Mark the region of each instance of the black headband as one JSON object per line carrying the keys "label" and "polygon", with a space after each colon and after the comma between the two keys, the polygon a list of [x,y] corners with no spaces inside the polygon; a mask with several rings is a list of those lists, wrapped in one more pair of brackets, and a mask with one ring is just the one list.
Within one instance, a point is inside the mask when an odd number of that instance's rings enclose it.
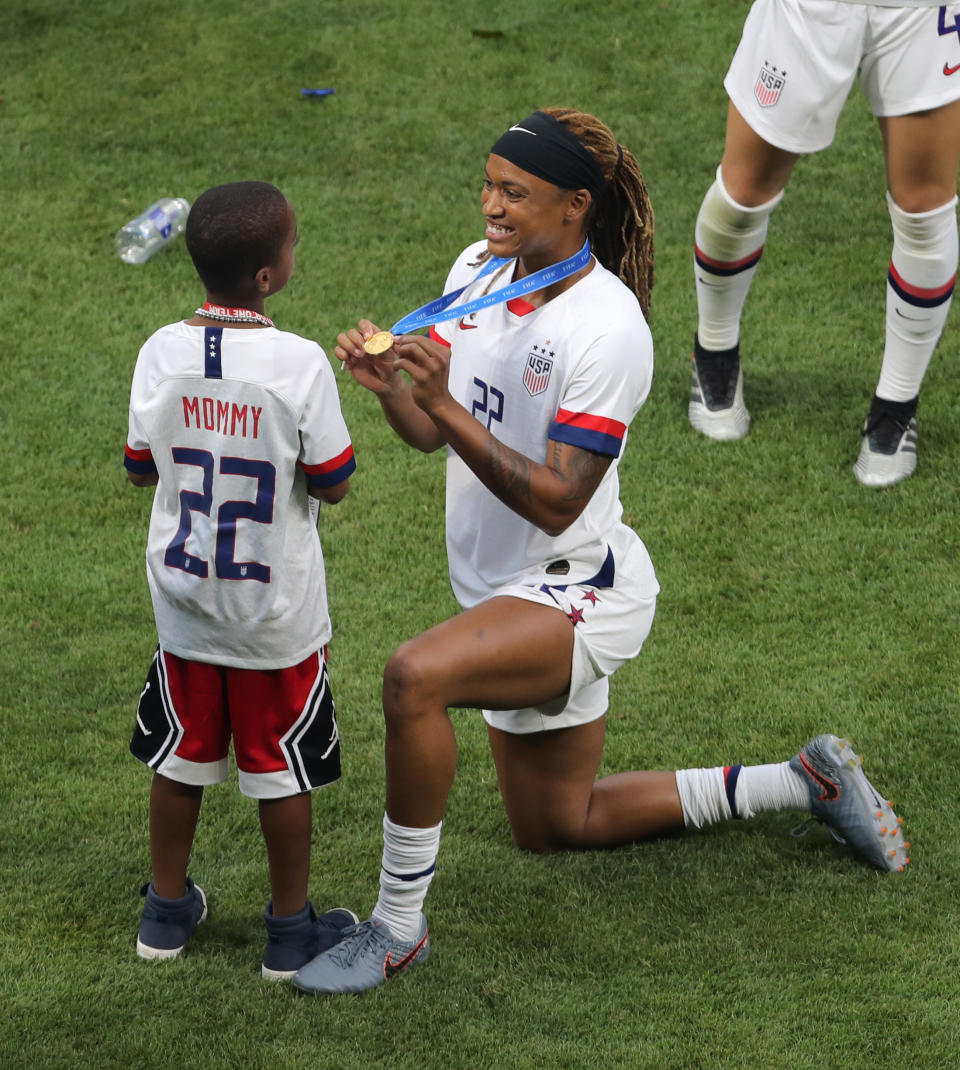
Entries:
{"label": "black headband", "polygon": [[586,188],[596,201],[603,189],[606,181],[595,160],[576,135],[560,122],[542,111],[537,111],[510,128],[492,145],[491,153],[502,157],[524,170],[561,188],[571,190]]}

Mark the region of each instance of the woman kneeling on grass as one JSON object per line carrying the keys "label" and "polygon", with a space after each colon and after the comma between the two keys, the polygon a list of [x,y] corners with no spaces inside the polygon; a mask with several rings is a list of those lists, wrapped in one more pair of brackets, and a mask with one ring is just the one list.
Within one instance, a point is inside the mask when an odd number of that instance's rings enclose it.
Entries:
{"label": "woman kneeling on grass", "polygon": [[507,813],[517,845],[535,851],[611,847],[683,828],[785,808],[813,812],[881,869],[901,869],[907,858],[894,814],[869,786],[849,745],[830,735],[818,736],[790,761],[766,766],[621,773],[598,780],[610,674],[637,655],[651,627],[659,588],[645,545],[622,521],[617,470],[630,423],[649,393],[653,367],[652,341],[646,318],[653,272],[653,215],[637,161],[594,116],[564,109],[546,109],[511,127],[494,145],[487,161],[481,200],[486,237],[460,254],[447,279],[456,304],[432,317],[430,337],[401,334],[379,355],[376,325],[367,320],[339,336],[336,353],[359,383],[377,394],[388,422],[406,443],[425,452],[447,447],[446,535],[451,581],[463,612],[399,646],[387,662],[382,689],[386,731],[386,809],[379,899],[371,917],[295,974],[294,985],[309,992],[363,991],[429,956],[429,934],[422,906],[435,869],[442,817],[456,767],[456,742],[448,708],[482,709]]}

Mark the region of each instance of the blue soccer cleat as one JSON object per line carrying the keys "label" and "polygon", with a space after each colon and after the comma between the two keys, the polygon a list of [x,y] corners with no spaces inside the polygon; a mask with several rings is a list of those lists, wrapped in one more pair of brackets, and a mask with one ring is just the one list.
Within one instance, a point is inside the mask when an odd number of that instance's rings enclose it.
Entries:
{"label": "blue soccer cleat", "polygon": [[386,980],[408,968],[427,960],[430,948],[429,932],[426,919],[422,914],[420,928],[415,941],[409,942],[396,939],[386,924],[372,917],[345,931],[342,940],[336,946],[321,954],[299,970],[292,979],[292,984],[302,991],[314,993],[357,993],[379,986]]}
{"label": "blue soccer cleat", "polygon": [[[848,844],[877,869],[901,872],[910,860],[907,853],[909,846],[904,840],[900,830],[900,821],[889,803],[872,786],[863,773],[860,760],[848,740],[842,740],[832,734],[823,734],[810,741],[790,762],[790,767],[806,780],[810,793],[812,818],[826,824],[839,841]],[[794,835],[804,835],[809,825],[809,820],[794,830]]]}

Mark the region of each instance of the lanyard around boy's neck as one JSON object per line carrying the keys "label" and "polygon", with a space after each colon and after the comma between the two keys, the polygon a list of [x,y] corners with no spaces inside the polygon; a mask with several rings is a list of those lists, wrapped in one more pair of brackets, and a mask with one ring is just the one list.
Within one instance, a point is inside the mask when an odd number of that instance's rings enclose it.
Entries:
{"label": "lanyard around boy's neck", "polygon": [[[575,255],[462,305],[453,305],[454,301],[466,290],[467,286],[450,292],[410,313],[397,322],[390,330],[391,335],[403,334],[447,320],[463,317],[484,308],[509,301],[525,294],[540,290],[573,274],[587,265],[591,259],[591,245],[587,238],[582,247]],[[469,285],[510,262],[510,258],[494,258],[487,261],[482,270]]]}

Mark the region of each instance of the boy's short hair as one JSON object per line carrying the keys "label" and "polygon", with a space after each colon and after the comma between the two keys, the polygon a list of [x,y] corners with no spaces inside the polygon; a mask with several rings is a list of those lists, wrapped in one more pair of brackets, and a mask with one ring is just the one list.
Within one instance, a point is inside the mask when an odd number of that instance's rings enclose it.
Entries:
{"label": "boy's short hair", "polygon": [[186,224],[185,237],[188,250],[201,280],[211,293],[224,293],[245,288],[261,268],[275,264],[288,234],[288,203],[282,192],[270,183],[258,181],[243,181],[216,186],[200,194],[190,210]]}

